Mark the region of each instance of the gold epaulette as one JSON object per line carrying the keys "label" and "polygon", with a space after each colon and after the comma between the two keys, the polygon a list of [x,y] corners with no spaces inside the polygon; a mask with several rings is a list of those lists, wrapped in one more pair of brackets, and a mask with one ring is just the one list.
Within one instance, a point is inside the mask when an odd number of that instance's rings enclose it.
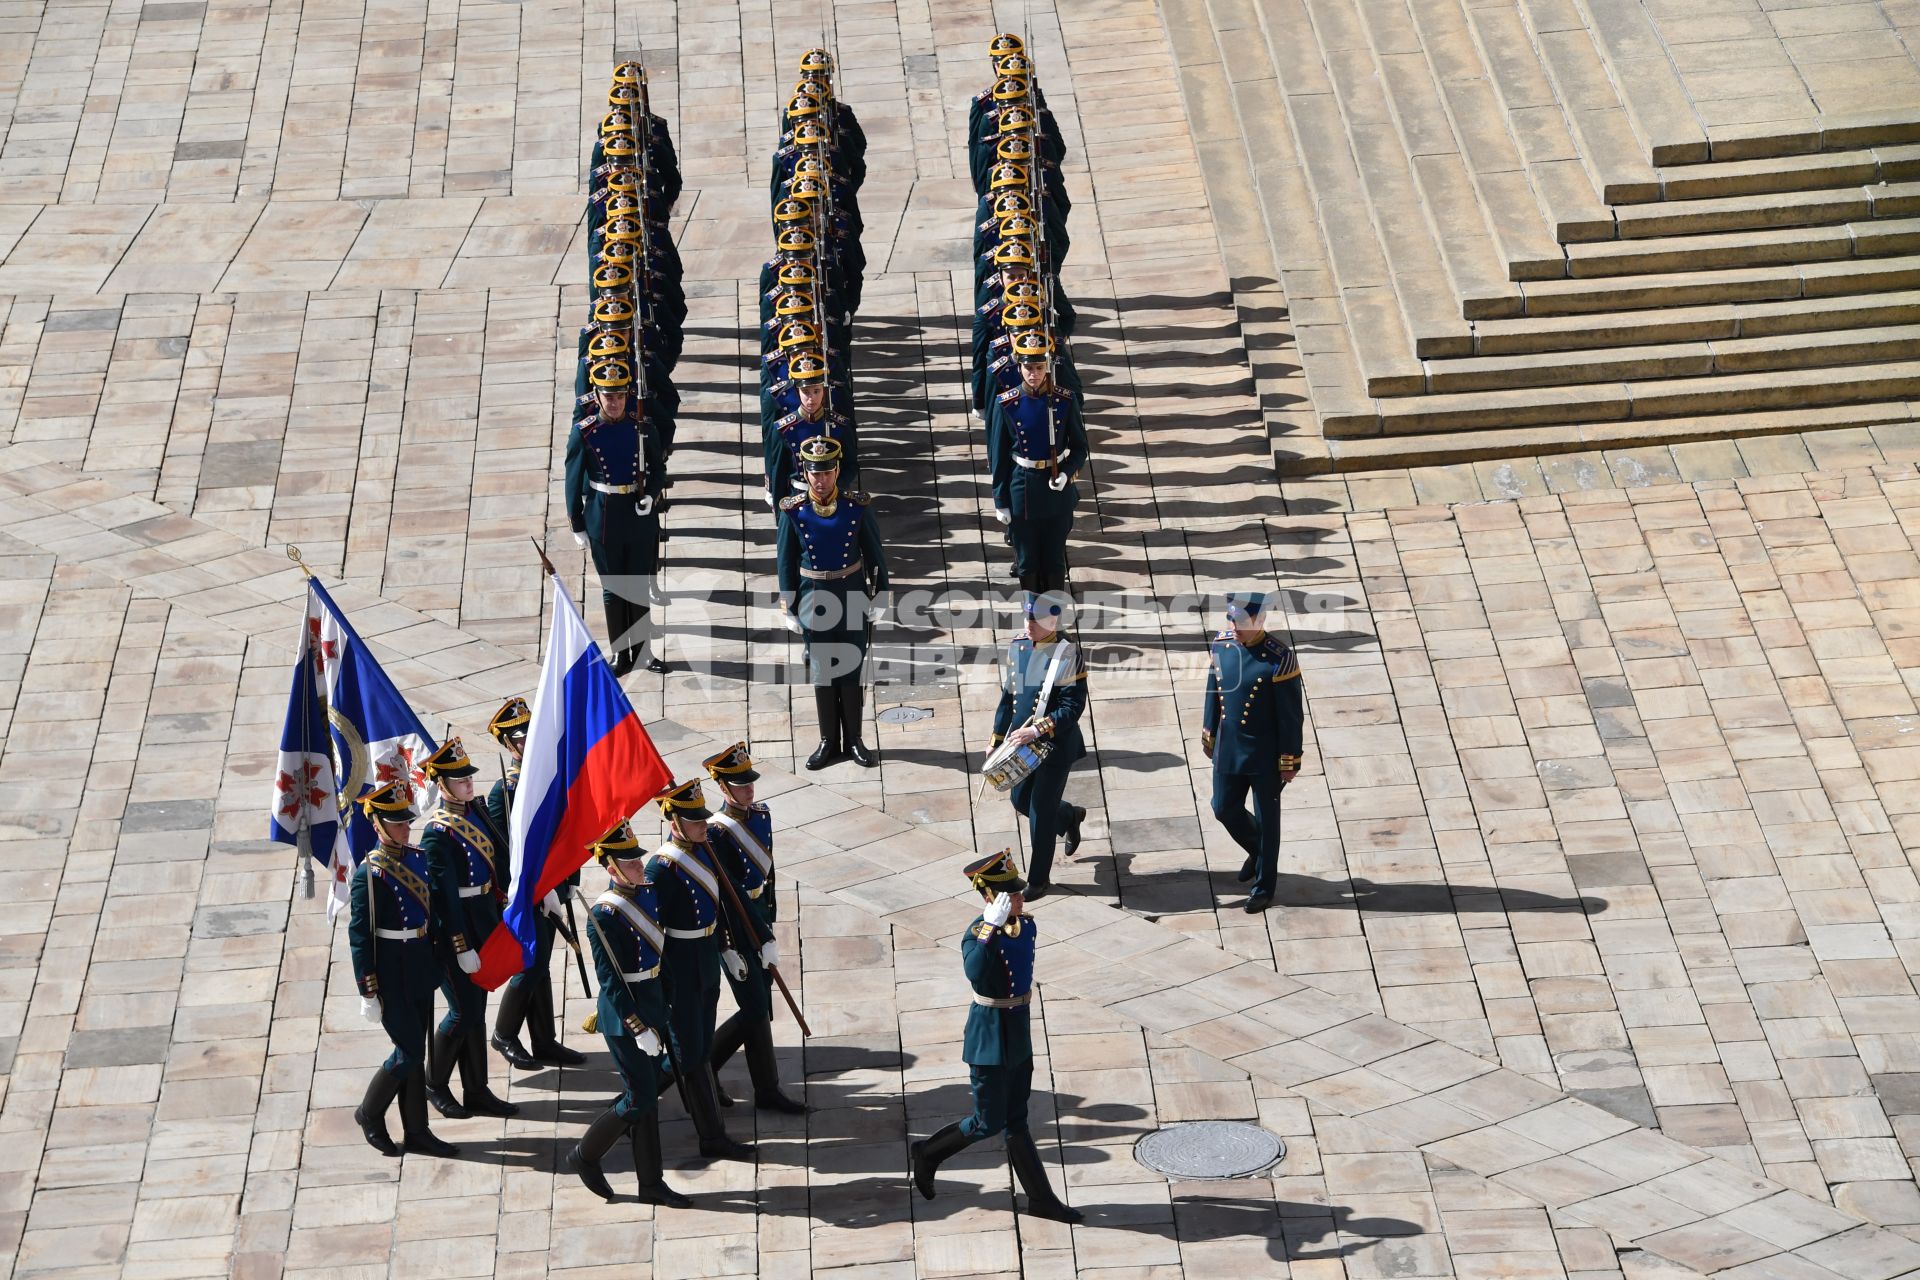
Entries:
{"label": "gold epaulette", "polygon": [[845,491],[844,496],[846,500],[861,506],[871,505],[871,498],[866,491],[858,489]]}
{"label": "gold epaulette", "polygon": [[781,499],[779,505],[782,511],[795,511],[807,498],[807,494],[795,494]]}

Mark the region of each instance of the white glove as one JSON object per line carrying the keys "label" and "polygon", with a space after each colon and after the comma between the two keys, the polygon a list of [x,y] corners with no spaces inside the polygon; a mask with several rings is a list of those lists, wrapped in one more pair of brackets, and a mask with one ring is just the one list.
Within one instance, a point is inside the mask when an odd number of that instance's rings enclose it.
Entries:
{"label": "white glove", "polygon": [[563,908],[556,891],[550,891],[541,899],[540,907],[541,911],[550,916],[558,918],[563,914]]}
{"label": "white glove", "polygon": [[761,962],[764,967],[771,968],[777,967],[779,956],[777,944],[777,940],[770,937],[761,949],[760,956]]}
{"label": "white glove", "polygon": [[783,609],[780,614],[783,627],[797,635],[803,635],[805,630],[804,626],[798,616]]}
{"label": "white glove", "polygon": [[747,975],[747,965],[743,958],[738,952],[731,950],[722,950],[721,959],[727,971],[735,981],[743,981]]}
{"label": "white glove", "polygon": [[1010,895],[997,892],[983,912],[985,922],[996,928],[1006,923],[1012,913],[1012,900]]}
{"label": "white glove", "polygon": [[641,1052],[650,1057],[658,1057],[662,1051],[662,1044],[656,1031],[650,1028],[643,1031],[637,1038],[636,1043]]}
{"label": "white glove", "polygon": [[578,548],[586,548],[588,544],[588,539],[586,533],[579,531],[575,531],[571,534]]}
{"label": "white glove", "polygon": [[1004,509],[996,508],[994,512],[994,519],[1003,526],[1010,525],[1011,519],[1011,515],[1010,511]]}
{"label": "white glove", "polygon": [[646,495],[636,502],[635,509],[638,515],[645,516],[651,513],[654,505],[654,496]]}
{"label": "white glove", "polygon": [[865,612],[867,621],[871,623],[878,623],[886,614],[891,607],[892,601],[890,592],[883,592],[871,600]]}
{"label": "white glove", "polygon": [[382,1006],[378,997],[362,997],[360,1003],[362,1016],[370,1023],[380,1023],[382,1016]]}
{"label": "white glove", "polygon": [[459,952],[456,957],[459,968],[465,973],[470,975],[478,971],[481,966],[480,958],[476,952],[469,950]]}
{"label": "white glove", "polygon": [[774,499],[769,486],[763,489],[763,499],[770,510],[774,507]]}
{"label": "white glove", "polygon": [[1063,492],[1072,477],[1067,473],[1063,471],[1053,476],[1048,482],[1049,487],[1056,492]]}

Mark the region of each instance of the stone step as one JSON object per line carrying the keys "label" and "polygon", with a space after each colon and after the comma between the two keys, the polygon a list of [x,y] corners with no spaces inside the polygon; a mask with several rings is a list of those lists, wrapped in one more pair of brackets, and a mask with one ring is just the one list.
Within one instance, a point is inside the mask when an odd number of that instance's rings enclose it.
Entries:
{"label": "stone step", "polygon": [[1524,283],[1517,309],[1505,295],[1463,299],[1463,313],[1469,321],[1519,315],[1537,316],[1586,314],[1624,310],[1821,297],[1920,289],[1920,256],[1899,256],[1685,273],[1665,273]]}
{"label": "stone step", "polygon": [[[1474,356],[1508,356],[1563,352],[1586,352],[1615,347],[1643,347],[1669,343],[1714,342],[1735,339],[1920,324],[1920,290],[1771,302],[1618,311],[1608,313],[1484,320],[1473,323]],[[1442,351],[1421,351],[1423,358],[1440,358]]]}
{"label": "stone step", "polygon": [[1798,227],[1578,244],[1564,247],[1566,272],[1571,279],[1699,271],[1920,253],[1920,219],[1907,218],[1802,228]]}
{"label": "stone step", "polygon": [[1652,190],[1638,183],[1605,195],[1610,204],[1635,204],[1770,193],[1783,193],[1856,187],[1881,182],[1905,182],[1920,178],[1920,144],[1891,144],[1856,150],[1751,160],[1717,161],[1661,169]]}
{"label": "stone step", "polygon": [[1876,402],[1920,396],[1920,362],[1902,362],[1726,375],[1711,375],[1378,399],[1371,431],[1359,419],[1324,424],[1325,435],[1336,436],[1410,434],[1691,416],[1838,404]]}
{"label": "stone step", "polygon": [[1823,113],[1818,119],[1798,122],[1771,122],[1742,125],[1711,125],[1707,128],[1711,160],[1754,159],[1920,142],[1920,121],[1910,109],[1872,114]]}
{"label": "stone step", "polygon": [[1281,474],[1349,473],[1670,444],[1870,427],[1915,421],[1915,405],[1905,399],[1879,402],[1656,419],[1564,424],[1544,427],[1334,439],[1327,440],[1327,453],[1280,464]]}
{"label": "stone step", "polygon": [[1920,323],[1898,326],[1844,330],[1829,333],[1780,335],[1603,348],[1570,358],[1566,351],[1426,361],[1428,392],[1434,394],[1631,381],[1920,360]]}
{"label": "stone step", "polygon": [[[1465,23],[1480,57],[1466,60],[1459,81],[1442,74],[1448,85],[1488,85],[1499,105],[1497,112],[1479,95],[1473,103],[1455,105],[1456,126],[1469,140],[1473,131],[1510,133],[1524,162],[1529,184],[1557,240],[1611,233],[1612,212],[1604,205],[1583,161],[1564,110],[1536,48],[1518,0],[1477,0],[1463,12]],[[1416,20],[1425,32],[1448,15],[1461,16],[1461,0],[1422,0],[1414,6]],[[1427,45],[1430,57],[1436,57],[1437,42],[1429,35]]]}
{"label": "stone step", "polygon": [[1648,202],[1661,198],[1660,175],[1653,168],[1588,30],[1570,17],[1563,0],[1525,0],[1521,7],[1542,62],[1579,145],[1579,153],[1596,190],[1607,204]]}
{"label": "stone step", "polygon": [[1920,182],[1901,182],[1793,193],[1769,193],[1623,206],[1611,211],[1613,226],[1606,234],[1562,234],[1562,244],[1827,225],[1870,219],[1920,216]]}
{"label": "stone step", "polygon": [[[1385,78],[1354,0],[1304,0],[1338,110],[1338,126],[1343,128],[1365,197],[1366,207],[1391,270],[1390,282],[1411,333],[1428,333],[1456,325],[1453,296],[1498,288],[1507,274],[1458,153],[1442,149],[1453,144],[1443,119],[1436,126],[1430,109],[1424,127],[1432,137],[1419,164],[1411,157],[1388,99]],[[1322,221],[1328,236],[1354,233],[1354,228]],[[1397,76],[1414,110],[1410,75]],[[1286,39],[1300,39],[1302,31],[1287,27]],[[1268,25],[1270,45],[1277,29]]]}
{"label": "stone step", "polygon": [[1641,0],[1576,0],[1577,8],[1584,10],[1589,30],[1604,59],[1621,100],[1647,154],[1656,166],[1705,162],[1711,158],[1708,137],[1663,42]]}

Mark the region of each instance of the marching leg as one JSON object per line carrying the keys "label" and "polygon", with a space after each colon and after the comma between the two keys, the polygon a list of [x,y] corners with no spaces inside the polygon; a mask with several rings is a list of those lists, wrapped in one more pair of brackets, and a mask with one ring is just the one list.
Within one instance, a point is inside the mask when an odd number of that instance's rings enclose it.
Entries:
{"label": "marching leg", "polygon": [[592,1191],[608,1201],[615,1200],[615,1194],[605,1176],[600,1162],[627,1128],[628,1117],[621,1114],[617,1106],[606,1109],[591,1123],[587,1131],[567,1156],[567,1167]]}
{"label": "marching leg", "polygon": [[809,1109],[806,1104],[784,1094],[780,1087],[770,1022],[763,1018],[755,1018],[746,1029],[745,1050],[754,1089],[754,1103],[757,1108],[789,1114],[806,1114]]}
{"label": "marching leg", "polygon": [[663,1159],[658,1126],[657,1111],[650,1109],[643,1113],[631,1115],[629,1132],[635,1170],[638,1178],[638,1198],[643,1202],[674,1208],[691,1208],[692,1202],[665,1183],[663,1176]]}
{"label": "marching leg", "polygon": [[460,1148],[437,1137],[430,1131],[427,1112],[427,1084],[424,1073],[410,1070],[401,1083],[400,1104],[403,1127],[403,1146],[407,1152],[444,1157],[457,1155]]}
{"label": "marching leg", "polygon": [[496,1015],[491,1045],[512,1067],[522,1070],[536,1069],[539,1064],[520,1042],[520,1029],[526,1022],[533,989],[532,973],[516,975],[502,993]]}
{"label": "marching leg", "polygon": [[453,1097],[450,1087],[451,1079],[462,1052],[464,1037],[457,1017],[449,1016],[434,1030],[429,1053],[429,1068],[423,1084],[425,1097],[442,1116],[451,1119],[467,1119],[471,1113]]}
{"label": "marching leg", "polygon": [[381,1065],[370,1079],[361,1103],[354,1112],[354,1117],[369,1144],[383,1155],[391,1157],[400,1155],[400,1151],[392,1141],[386,1126],[385,1113],[399,1093],[402,1081],[396,1073],[386,1065]]}

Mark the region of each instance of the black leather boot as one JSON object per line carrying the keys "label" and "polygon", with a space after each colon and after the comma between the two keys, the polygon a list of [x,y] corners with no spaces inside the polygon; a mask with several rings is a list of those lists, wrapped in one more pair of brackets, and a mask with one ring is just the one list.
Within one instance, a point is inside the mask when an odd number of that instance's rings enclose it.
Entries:
{"label": "black leather boot", "polygon": [[809,1110],[806,1104],[783,1094],[779,1082],[771,1026],[765,1019],[756,1018],[745,1029],[745,1051],[754,1091],[755,1108],[789,1114],[806,1114]]}
{"label": "black leather boot", "polygon": [[608,632],[608,643],[606,653],[614,675],[619,678],[629,673],[633,668],[632,650],[621,647],[628,628],[626,602],[617,596],[607,596],[603,599]]}
{"label": "black leather boot", "polygon": [[436,1028],[429,1043],[428,1070],[424,1085],[426,1098],[443,1117],[451,1119],[465,1119],[471,1114],[452,1094],[450,1088],[451,1079],[464,1047],[463,1033],[456,1031],[450,1033]]}
{"label": "black leather boot", "polygon": [[539,1064],[521,1043],[519,1037],[521,1028],[526,1021],[533,987],[532,979],[512,982],[502,992],[490,1044],[513,1068],[523,1070],[537,1069]]}
{"label": "black leather boot", "polygon": [[1257,869],[1257,860],[1250,854],[1244,861],[1236,876],[1237,881],[1241,883],[1249,883],[1253,879]]}
{"label": "black leather boot", "polygon": [[593,1121],[581,1139],[572,1149],[567,1158],[567,1167],[592,1191],[608,1201],[615,1200],[615,1194],[606,1178],[600,1162],[628,1127],[628,1118],[617,1114],[613,1108],[608,1108]]}
{"label": "black leather boot", "polygon": [[752,1146],[734,1141],[726,1132],[719,1113],[711,1069],[693,1069],[686,1082],[688,1098],[702,1156],[709,1159],[752,1160],[754,1155]]}
{"label": "black leather boot", "polygon": [[956,1122],[944,1127],[926,1139],[911,1144],[910,1153],[913,1181],[924,1198],[931,1199],[935,1197],[935,1176],[940,1164],[974,1143],[962,1132],[960,1123]]}
{"label": "black leather boot", "polygon": [[[533,991],[527,1014],[527,1028],[533,1056],[541,1064],[578,1067],[586,1062],[585,1055],[564,1045],[557,1035],[558,1019],[555,1011],[552,987],[546,974],[531,984]],[[564,952],[559,950],[559,943],[553,953],[564,961]]]}
{"label": "black leather boot", "polygon": [[502,1099],[491,1091],[488,1079],[486,1045],[482,1028],[476,1025],[466,1035],[459,1062],[464,1104],[470,1114],[505,1118],[518,1115],[519,1107]]}
{"label": "black leather boot", "polygon": [[1052,1189],[1043,1164],[1030,1133],[1017,1135],[1009,1133],[1006,1138],[1009,1161],[1028,1198],[1027,1213],[1031,1216],[1070,1224],[1082,1222],[1083,1215],[1059,1199]]}
{"label": "black leather boot", "polygon": [[864,716],[864,686],[855,679],[837,686],[841,725],[845,754],[863,768],[874,768],[879,762],[878,753],[865,745],[861,739]]}
{"label": "black leather boot", "polygon": [[1075,855],[1082,842],[1082,826],[1087,816],[1087,811],[1084,807],[1068,805],[1069,816],[1063,825],[1064,837],[1064,854],[1070,858]]}
{"label": "black leather boot", "polygon": [[362,1102],[355,1110],[354,1117],[369,1145],[384,1156],[395,1157],[400,1156],[400,1149],[393,1143],[386,1126],[385,1113],[398,1094],[401,1084],[400,1077],[383,1065],[374,1074],[367,1086]]}
{"label": "black leather boot", "polygon": [[834,687],[815,685],[814,692],[821,740],[804,764],[809,771],[817,771],[844,758],[840,745],[840,703],[838,692]]}
{"label": "black leather boot", "polygon": [[709,1064],[714,1078],[716,1099],[721,1107],[732,1107],[733,1100],[718,1078],[720,1071],[745,1042],[746,1014],[737,1010],[716,1028],[709,1058]]}
{"label": "black leather boot", "polygon": [[427,1081],[420,1071],[412,1071],[401,1081],[400,1106],[403,1128],[403,1145],[406,1152],[441,1157],[450,1157],[459,1154],[459,1148],[438,1138],[429,1129],[427,1107]]}
{"label": "black leather boot", "polygon": [[634,667],[641,667],[654,674],[664,674],[668,669],[667,665],[653,648],[655,633],[650,620],[650,605],[637,605],[632,607],[632,617],[635,627],[635,642],[632,648]]}
{"label": "black leather boot", "polygon": [[638,1180],[638,1197],[640,1201],[666,1207],[691,1208],[692,1202],[666,1184],[663,1178],[663,1162],[656,1111],[650,1110],[643,1114],[634,1116],[629,1131],[634,1164]]}

